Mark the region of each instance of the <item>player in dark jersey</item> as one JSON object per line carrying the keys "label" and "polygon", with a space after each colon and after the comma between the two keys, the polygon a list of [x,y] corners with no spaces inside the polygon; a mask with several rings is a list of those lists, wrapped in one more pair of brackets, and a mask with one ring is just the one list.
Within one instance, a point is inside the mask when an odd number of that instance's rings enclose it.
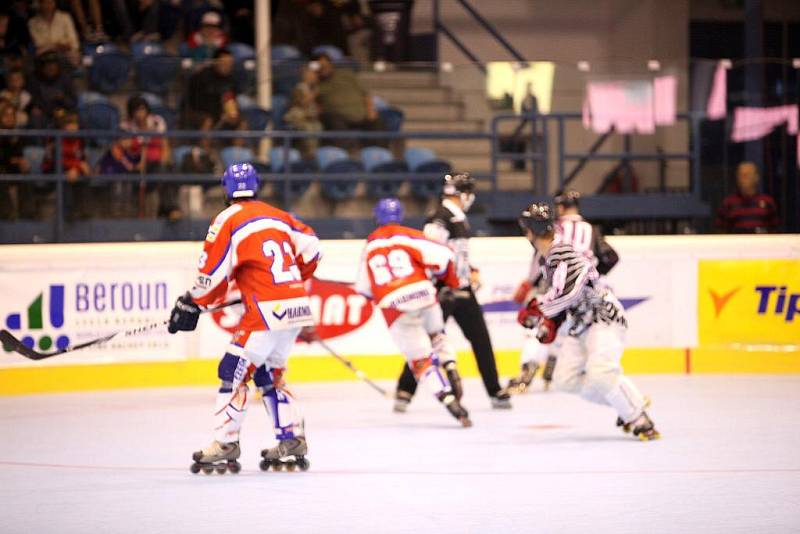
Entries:
{"label": "player in dark jersey", "polygon": [[[452,315],[472,347],[484,385],[494,408],[501,409],[511,408],[510,395],[500,386],[493,349],[480,304],[476,300],[474,291],[481,284],[478,271],[469,261],[469,240],[471,233],[466,213],[474,201],[475,180],[467,172],[444,176],[442,202],[428,219],[423,229],[426,237],[437,242],[447,244],[455,253],[455,267],[460,289],[448,295],[448,300],[441,302],[445,321]],[[401,412],[405,410],[416,390],[416,382],[408,366],[404,366],[397,388],[395,410]],[[447,369],[449,378],[456,369]],[[454,387],[458,388],[457,380],[452,380]]]}

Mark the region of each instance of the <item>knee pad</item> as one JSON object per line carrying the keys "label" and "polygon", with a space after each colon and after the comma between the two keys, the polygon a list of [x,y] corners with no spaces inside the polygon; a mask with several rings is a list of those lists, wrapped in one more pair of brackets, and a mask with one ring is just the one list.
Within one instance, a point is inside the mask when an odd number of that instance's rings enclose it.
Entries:
{"label": "knee pad", "polygon": [[229,393],[233,391],[235,387],[242,383],[247,381],[249,364],[246,359],[237,356],[230,353],[226,353],[221,360],[218,366],[218,377],[221,381],[219,393]]}

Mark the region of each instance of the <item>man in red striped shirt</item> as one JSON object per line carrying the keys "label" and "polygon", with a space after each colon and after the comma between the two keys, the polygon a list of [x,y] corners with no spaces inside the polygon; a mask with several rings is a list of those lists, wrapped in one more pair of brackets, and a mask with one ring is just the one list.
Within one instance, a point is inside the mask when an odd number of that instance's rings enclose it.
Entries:
{"label": "man in red striped shirt", "polygon": [[737,192],[724,198],[718,213],[716,225],[726,233],[768,233],[777,231],[779,224],[778,214],[774,199],[769,195],[758,192],[759,174],[755,164],[751,162],[741,162],[737,169]]}

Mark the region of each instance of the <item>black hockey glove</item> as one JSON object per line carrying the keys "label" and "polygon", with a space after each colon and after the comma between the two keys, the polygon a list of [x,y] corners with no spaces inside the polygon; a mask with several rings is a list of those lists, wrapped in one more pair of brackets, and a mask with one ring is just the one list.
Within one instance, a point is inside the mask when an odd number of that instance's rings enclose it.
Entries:
{"label": "black hockey glove", "polygon": [[192,331],[196,328],[201,310],[198,305],[194,303],[188,291],[186,294],[178,298],[170,315],[168,327],[168,331],[173,334],[179,331]]}
{"label": "black hockey glove", "polygon": [[455,302],[456,296],[456,291],[454,288],[447,286],[442,286],[439,290],[437,296],[438,301],[442,305],[449,305]]}

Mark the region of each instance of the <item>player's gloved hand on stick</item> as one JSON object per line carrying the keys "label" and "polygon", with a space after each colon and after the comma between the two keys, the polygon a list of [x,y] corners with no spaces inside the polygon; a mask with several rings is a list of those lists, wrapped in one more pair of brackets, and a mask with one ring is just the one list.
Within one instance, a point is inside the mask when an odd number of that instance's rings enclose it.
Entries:
{"label": "player's gloved hand on stick", "polygon": [[530,329],[537,328],[536,338],[542,343],[546,344],[554,341],[557,331],[557,325],[552,319],[545,317],[543,313],[539,308],[537,300],[533,299],[528,306],[522,309],[518,314],[518,322],[524,327]]}
{"label": "player's gloved hand on stick", "polygon": [[512,299],[515,303],[522,304],[524,303],[526,299],[528,294],[532,288],[532,284],[527,280],[522,281],[513,295]]}
{"label": "player's gloved hand on stick", "polygon": [[196,328],[201,310],[199,306],[195,303],[188,292],[177,299],[170,316],[168,327],[168,331],[173,334],[179,331],[192,331]]}
{"label": "player's gloved hand on stick", "polygon": [[297,338],[298,340],[309,344],[316,341],[320,340],[321,338],[316,330],[314,326],[308,326],[302,328]]}

